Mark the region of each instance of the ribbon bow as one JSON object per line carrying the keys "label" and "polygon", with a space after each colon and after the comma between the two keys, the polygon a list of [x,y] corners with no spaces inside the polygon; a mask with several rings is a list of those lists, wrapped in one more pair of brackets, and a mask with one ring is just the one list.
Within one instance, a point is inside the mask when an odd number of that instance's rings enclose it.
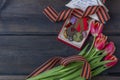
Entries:
{"label": "ribbon bow", "polygon": [[104,6],[90,6],[84,11],[83,11],[79,9],[74,8],[76,9],[70,9],[64,10],[59,13],[53,8],[50,6],[49,6],[43,10],[43,13],[53,22],[57,22],[66,20],[70,15],[73,15],[77,17],[78,18],[88,17],[88,16],[96,13],[100,21],[100,22],[104,23],[110,19],[109,15]]}
{"label": "ribbon bow", "polygon": [[84,63],[83,66],[82,70],[81,77],[83,77],[87,79],[90,79],[91,78],[91,74],[90,65],[87,61],[86,59],[79,55],[74,55],[76,56],[71,56],[66,58],[58,57],[54,57],[50,59],[41,66],[39,67],[28,76],[27,78],[34,77],[43,72],[47,70],[50,70],[51,69],[58,64],[65,66],[69,65],[71,62],[75,62],[78,61],[76,62],[80,61]]}

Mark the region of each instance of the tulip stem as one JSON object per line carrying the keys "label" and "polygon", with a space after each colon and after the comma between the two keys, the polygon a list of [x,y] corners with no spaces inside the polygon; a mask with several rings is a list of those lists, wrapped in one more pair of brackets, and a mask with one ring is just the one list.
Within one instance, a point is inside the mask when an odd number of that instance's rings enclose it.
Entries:
{"label": "tulip stem", "polygon": [[91,51],[93,49],[96,37],[95,35],[91,46],[87,54],[88,55],[84,55],[87,57]]}
{"label": "tulip stem", "polygon": [[107,68],[103,66],[100,67],[92,71],[92,77],[96,76],[104,71],[108,69],[109,68]]}
{"label": "tulip stem", "polygon": [[92,57],[99,51],[95,50],[95,53],[94,51],[90,57]]}
{"label": "tulip stem", "polygon": [[83,50],[77,55],[80,55],[82,56],[86,55],[86,52],[89,46],[89,44],[87,44]]}

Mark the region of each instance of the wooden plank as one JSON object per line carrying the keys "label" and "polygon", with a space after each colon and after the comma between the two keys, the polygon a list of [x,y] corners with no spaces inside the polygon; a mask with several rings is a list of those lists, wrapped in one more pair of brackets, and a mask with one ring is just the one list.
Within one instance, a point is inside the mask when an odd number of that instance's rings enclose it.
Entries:
{"label": "wooden plank", "polygon": [[108,76],[98,76],[92,79],[93,80],[120,80],[120,77],[116,77]]}
{"label": "wooden plank", "polygon": [[[24,75],[15,75],[17,76],[13,75],[9,76],[11,75],[8,76],[6,75],[2,76],[0,76],[0,80],[25,80],[26,76]],[[108,76],[98,76],[92,79],[93,80],[120,80],[120,77],[116,77]]]}
{"label": "wooden plank", "polygon": [[120,15],[119,14],[115,14],[111,13],[111,18],[105,25],[103,30],[105,34],[110,35],[114,35],[112,34],[116,35],[120,35],[120,24],[119,19],[120,21]]}
{"label": "wooden plank", "polygon": [[[46,32],[44,33],[48,32],[52,33],[57,31],[61,28],[62,24],[56,25],[58,24],[54,24],[48,20],[42,12],[42,11],[47,5],[48,7],[48,2],[49,4],[49,5],[53,5],[53,6],[55,5],[57,10],[59,11],[60,10],[64,8],[65,8],[65,3],[62,2],[64,1],[58,0],[60,1],[52,0],[53,1],[47,0],[7,0],[6,4],[5,5],[1,11],[0,26],[0,34],[17,34],[15,33],[19,34],[32,33],[37,34],[35,33],[41,34],[39,33]],[[59,4],[59,5],[56,4],[60,3]],[[47,26],[46,24],[47,22]],[[48,25],[49,23],[49,27]]]}
{"label": "wooden plank", "polygon": [[[44,15],[41,15],[41,17],[35,18],[37,17],[33,18],[26,18],[24,17],[20,18],[16,17],[6,18],[1,18],[0,21],[0,34],[58,34],[58,33],[62,27],[63,23],[64,22],[58,23],[53,23],[48,20]],[[112,16],[110,21],[108,22],[107,23],[104,28],[104,33],[108,35],[114,34],[114,35],[118,34],[116,35],[120,35],[120,22],[119,24],[120,17],[119,15],[113,14],[113,16]]]}
{"label": "wooden plank", "polygon": [[[54,34],[52,33],[57,34],[59,32],[62,26],[63,22],[61,23],[53,23],[49,21],[47,17],[42,13],[43,9],[47,6],[50,5],[54,6],[56,10],[61,11],[59,10],[64,10],[66,8],[65,5],[65,4],[69,2],[68,0],[64,2],[60,0],[59,1],[53,0],[54,1],[46,0],[7,0],[7,2],[1,12],[0,25],[0,34],[32,34],[30,33],[37,34]],[[111,20],[106,24],[104,29],[104,33],[109,34],[120,34],[120,22],[119,24],[120,16],[119,17],[120,9],[120,4],[119,6],[120,0],[115,0],[117,1],[107,1],[107,6],[110,10],[110,12]]]}
{"label": "wooden plank", "polygon": [[0,66],[1,66],[0,69],[0,74],[27,74],[34,70],[36,68],[40,65],[45,61],[52,57],[57,56],[67,56],[75,54],[75,51],[76,50],[72,50],[74,53],[72,53],[72,52],[68,50],[73,48],[68,47],[68,46],[61,43],[56,40],[56,36],[0,36]]}
{"label": "wooden plank", "polygon": [[[24,17],[20,18],[16,17],[6,18],[1,18],[0,21],[0,34],[57,34],[60,30],[62,27],[62,23],[58,23],[57,25],[57,23],[53,23],[48,20],[44,15],[40,15],[42,16],[38,18],[26,18]],[[45,17],[42,17],[43,16]]]}
{"label": "wooden plank", "polygon": [[8,75],[2,75],[4,76],[0,76],[0,80],[25,80],[25,77],[27,76],[21,75],[16,76],[14,75],[10,75],[12,76]]}
{"label": "wooden plank", "polygon": [[53,0],[52,1],[48,0],[7,0],[7,1],[3,9],[2,10],[1,16],[8,17],[12,17],[16,16],[21,17],[27,17],[33,15],[31,16],[36,15],[38,15],[39,16],[44,8],[49,5],[56,6],[57,9],[59,10],[65,8],[65,4],[68,3],[68,0],[65,1],[67,2],[64,2],[60,0],[59,1]]}
{"label": "wooden plank", "polygon": [[[58,11],[65,9],[65,4],[63,1],[59,0],[60,1],[52,0],[54,1],[48,0],[7,0],[7,2],[1,12],[0,25],[0,66],[1,66],[0,70],[0,74],[8,75],[17,74],[22,74],[20,75],[28,74],[40,65],[45,61],[54,56],[67,56],[79,53],[76,50],[61,43],[56,40],[56,37],[63,23],[57,23],[59,24],[51,23],[42,13],[43,8],[47,6],[49,2],[49,5],[53,5]],[[108,0],[107,5],[110,10],[111,20],[109,21],[104,29],[104,33],[108,35],[119,35],[117,36],[110,36],[110,40],[114,41],[116,44],[117,48],[120,48],[120,36],[119,38],[120,33],[119,28],[120,30],[120,24],[119,22],[120,18],[119,14],[120,12],[119,3],[120,1],[118,0],[114,1],[109,1]],[[119,69],[120,65],[120,61],[115,67],[111,69],[104,72],[104,74],[111,75],[119,75],[120,73]],[[119,58],[120,58],[119,49],[117,50],[115,55]],[[67,3],[69,1],[68,0],[65,2]],[[59,2],[59,6],[58,4]]]}
{"label": "wooden plank", "polygon": [[106,1],[106,5],[110,12],[111,15],[111,13],[115,13],[119,14],[120,12],[119,6],[120,7],[119,3],[120,1],[118,0],[115,1]]}
{"label": "wooden plank", "polygon": [[[32,16],[35,15],[39,16],[44,8],[49,5],[54,6],[58,11],[62,10],[66,8],[65,5],[66,4],[70,1],[68,0],[64,1],[64,2],[60,0],[56,1],[56,0],[49,1],[51,0],[5,0],[7,1],[1,12],[2,12],[1,15],[1,16],[6,17],[16,17],[14,16],[22,17],[26,17],[32,15]],[[119,6],[120,7],[119,3],[120,1],[118,0],[115,1],[107,1],[107,4],[106,4],[110,11],[110,13],[115,13],[119,14],[120,12]]]}
{"label": "wooden plank", "polygon": [[[80,52],[75,49],[70,47],[56,40],[56,36],[0,36],[0,69],[0,74],[9,75],[17,74],[22,75],[31,73],[32,71],[44,62],[50,58],[56,56],[67,56],[74,55],[79,53]],[[105,72],[104,73],[104,74],[108,74],[112,75],[115,74],[120,73],[119,69],[120,65],[120,61],[117,65],[117,66],[114,67]],[[110,40],[114,41],[117,47],[117,48],[119,48],[120,46],[120,37],[118,36],[110,36]],[[118,58],[120,58],[119,49],[118,49],[117,50],[115,54]]]}

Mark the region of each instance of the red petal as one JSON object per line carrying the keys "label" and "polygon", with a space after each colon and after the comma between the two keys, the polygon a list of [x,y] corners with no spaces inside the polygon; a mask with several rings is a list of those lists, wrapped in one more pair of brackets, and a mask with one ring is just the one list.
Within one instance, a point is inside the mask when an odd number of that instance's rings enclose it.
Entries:
{"label": "red petal", "polygon": [[84,27],[84,31],[88,30],[88,24],[87,20],[89,19],[85,18],[83,20]]}
{"label": "red petal", "polygon": [[105,60],[109,60],[113,61],[106,64],[104,65],[107,67],[112,67],[116,65],[118,61],[118,60],[115,56],[108,54],[105,58],[104,60],[107,61]]}
{"label": "red petal", "polygon": [[76,29],[79,33],[81,30],[80,24],[79,23]]}

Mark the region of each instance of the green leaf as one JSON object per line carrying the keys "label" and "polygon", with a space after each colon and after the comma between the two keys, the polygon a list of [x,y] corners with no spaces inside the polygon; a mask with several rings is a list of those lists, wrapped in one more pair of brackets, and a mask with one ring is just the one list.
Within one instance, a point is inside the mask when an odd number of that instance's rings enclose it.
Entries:
{"label": "green leaf", "polygon": [[[99,56],[101,53],[104,53],[104,50],[101,50],[97,52],[96,56]],[[104,54],[102,54],[102,55],[103,55]]]}
{"label": "green leaf", "polygon": [[95,63],[95,65],[101,61],[98,60],[100,60],[102,56],[98,56],[100,57],[97,57],[89,62],[91,64],[89,65],[94,65]]}
{"label": "green leaf", "polygon": [[46,78],[47,77],[57,75],[61,73],[55,73],[64,68],[64,66],[59,66],[57,67],[56,67],[50,70],[44,72],[34,77],[32,77],[26,80],[37,80],[42,78]]}
{"label": "green leaf", "polygon": [[[96,55],[87,59],[89,63],[90,62],[96,59],[98,59],[98,62],[101,61],[106,54]],[[98,52],[99,53],[99,52]],[[99,58],[99,59],[98,58]]]}
{"label": "green leaf", "polygon": [[89,58],[89,61],[90,65],[94,65],[92,64],[96,65],[98,62],[99,64],[101,60],[102,62],[102,60],[105,55],[100,55],[98,56],[94,56],[93,58]]}
{"label": "green leaf", "polygon": [[99,57],[100,56],[95,56],[91,58],[88,58],[87,61],[90,62],[95,59]]}
{"label": "green leaf", "polygon": [[54,79],[59,80],[61,78],[63,78],[70,75],[76,71],[76,69],[77,71],[79,67],[77,67],[75,68],[63,73],[59,76]]}
{"label": "green leaf", "polygon": [[70,70],[82,65],[84,63],[78,62],[74,63],[72,63],[69,65],[65,67],[63,66],[59,66],[52,69],[44,72],[38,75],[39,76],[32,77],[26,80],[33,80],[42,79],[50,77],[58,76],[62,74],[64,74],[64,72],[70,71]]}
{"label": "green leaf", "polygon": [[44,80],[50,80],[48,79],[53,80],[59,80],[61,76],[62,77],[69,75],[77,70],[77,68],[75,68],[73,69],[68,71],[60,74],[58,75],[48,77],[44,78],[41,79]]}
{"label": "green leaf", "polygon": [[93,64],[91,65],[91,69],[94,69],[100,66],[103,66],[108,63],[112,61],[103,61],[95,64]]}
{"label": "green leaf", "polygon": [[88,53],[86,52],[89,45],[88,43],[83,50],[82,48],[82,51],[77,55],[81,55],[83,56]]}
{"label": "green leaf", "polygon": [[80,77],[80,75],[77,77],[73,79],[76,80],[87,80],[84,78]]}
{"label": "green leaf", "polygon": [[65,67],[61,70],[58,72],[64,72],[75,68],[79,66],[82,66],[84,64],[81,62],[77,62],[75,63],[76,62],[72,63]]}
{"label": "green leaf", "polygon": [[82,70],[82,69],[83,68],[79,69],[75,72],[65,77],[60,79],[61,80],[73,80],[73,78],[74,78],[80,75],[80,74]]}
{"label": "green leaf", "polygon": [[92,56],[90,55],[94,55],[92,54],[97,50],[94,48],[92,48],[90,52],[85,55],[86,58],[90,58]]}
{"label": "green leaf", "polygon": [[94,37],[92,44],[88,52],[87,53],[86,58],[93,49],[94,47],[94,44],[96,37]]}
{"label": "green leaf", "polygon": [[38,79],[39,80],[54,80],[54,78],[52,77],[48,77],[50,78]]}
{"label": "green leaf", "polygon": [[107,69],[107,67],[106,69],[103,65],[102,67],[100,67],[96,69],[93,71],[92,72],[92,77],[93,77],[101,73]]}

